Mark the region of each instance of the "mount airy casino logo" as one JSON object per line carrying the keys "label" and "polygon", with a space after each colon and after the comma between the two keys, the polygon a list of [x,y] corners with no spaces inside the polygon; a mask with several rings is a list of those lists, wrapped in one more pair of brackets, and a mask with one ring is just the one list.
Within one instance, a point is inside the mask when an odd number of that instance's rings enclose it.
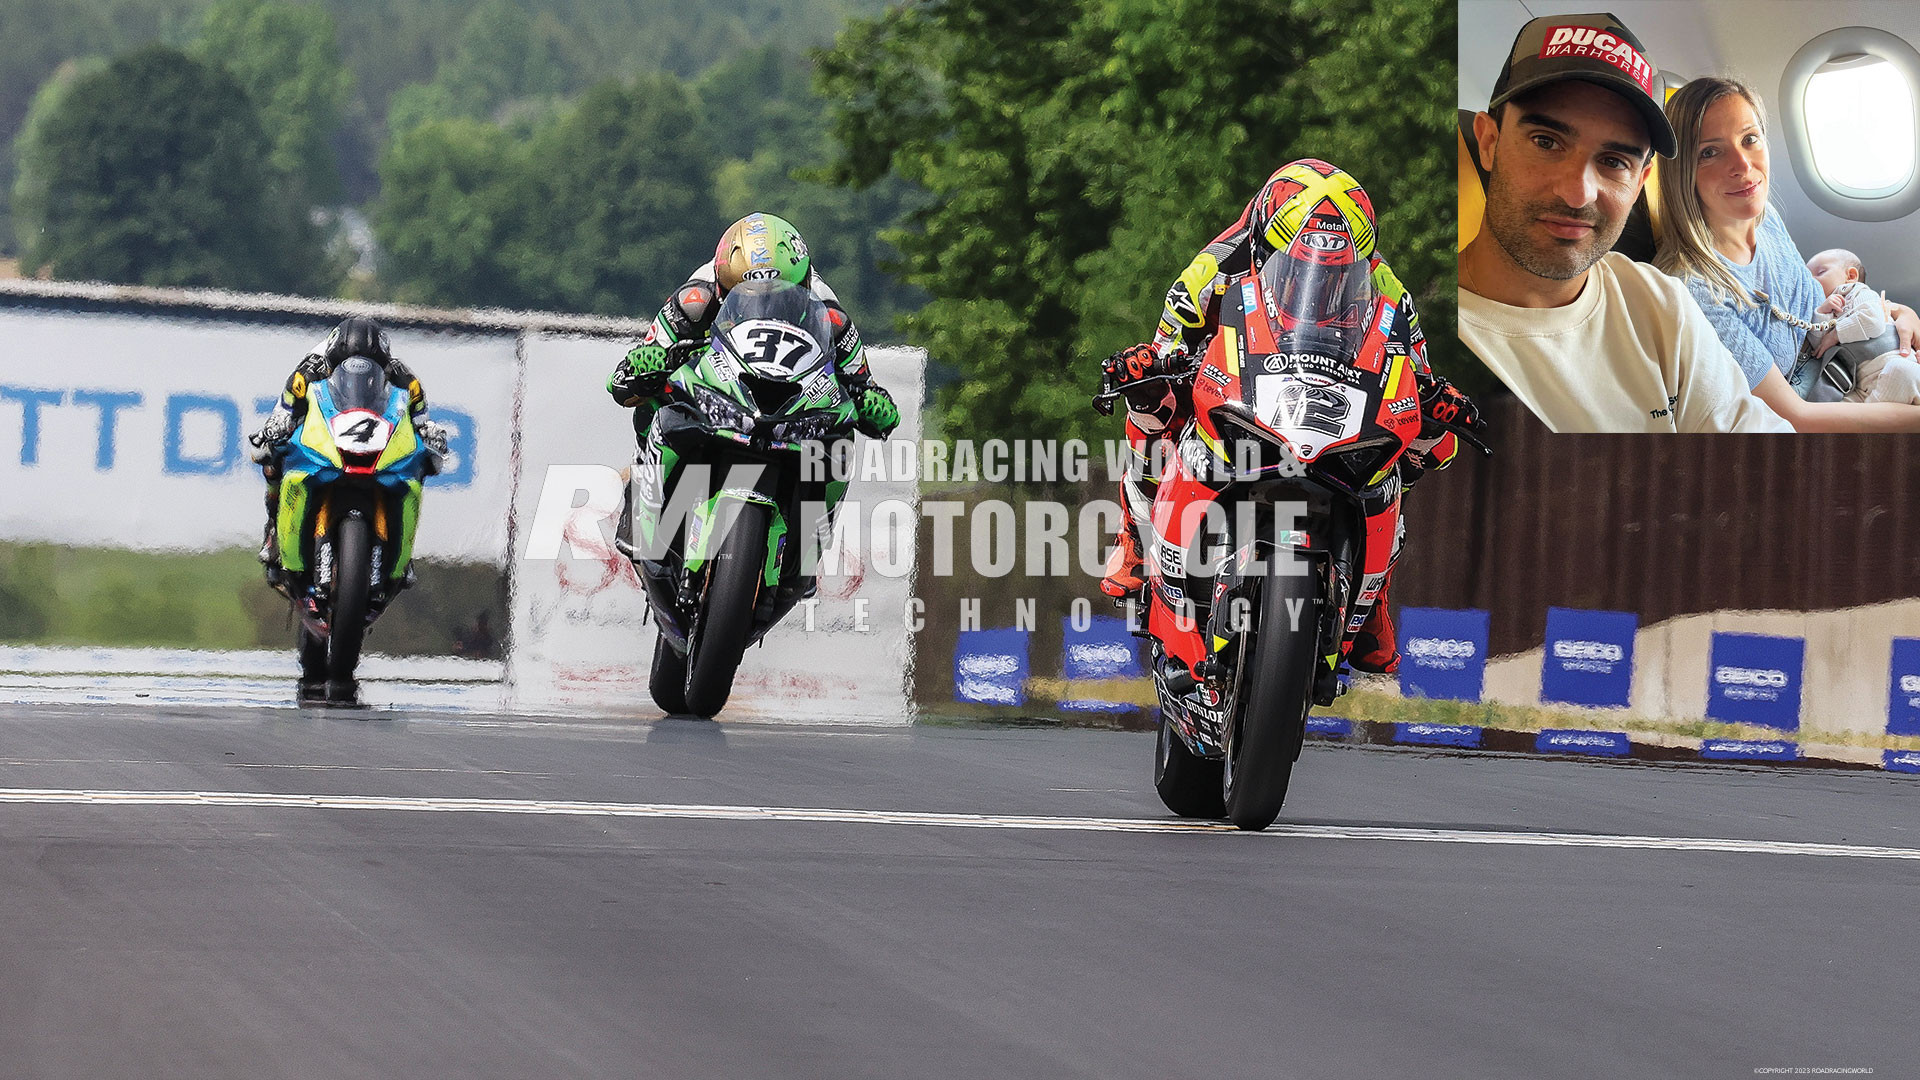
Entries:
{"label": "mount airy casino logo", "polygon": [[1631,44],[1612,34],[1590,27],[1562,26],[1549,29],[1539,58],[1582,58],[1602,60],[1618,68],[1651,95],[1653,70],[1651,64]]}

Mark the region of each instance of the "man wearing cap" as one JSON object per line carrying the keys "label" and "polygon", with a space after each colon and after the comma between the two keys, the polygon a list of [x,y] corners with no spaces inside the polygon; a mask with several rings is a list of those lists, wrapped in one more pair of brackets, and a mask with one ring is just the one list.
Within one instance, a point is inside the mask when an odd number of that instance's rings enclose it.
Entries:
{"label": "man wearing cap", "polygon": [[1680,281],[1611,251],[1647,178],[1654,152],[1671,158],[1676,140],[1655,93],[1655,68],[1637,39],[1611,14],[1544,16],[1524,25],[1497,80],[1489,108],[1473,120],[1481,162],[1490,175],[1482,229],[1459,256],[1459,338],[1553,430],[1578,432],[1791,431],[1791,427],[1750,392],[1744,376]]}

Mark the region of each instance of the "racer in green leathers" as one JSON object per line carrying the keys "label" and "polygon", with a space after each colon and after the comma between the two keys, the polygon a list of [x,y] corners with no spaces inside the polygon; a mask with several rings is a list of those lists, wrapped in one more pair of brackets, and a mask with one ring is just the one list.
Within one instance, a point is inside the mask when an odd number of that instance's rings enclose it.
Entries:
{"label": "racer in green leathers", "polygon": [[899,412],[887,392],[873,381],[858,330],[831,290],[813,269],[806,244],[791,224],[774,215],[753,213],[734,223],[722,237],[711,262],[702,264],[662,307],[639,344],[627,353],[607,379],[606,390],[621,405],[633,408],[636,437],[643,442],[655,412],[665,402],[669,376],[704,346],[725,294],[742,281],[779,279],[808,287],[827,307],[832,326],[836,373],[860,412],[860,431],[874,438],[885,438],[899,423]]}

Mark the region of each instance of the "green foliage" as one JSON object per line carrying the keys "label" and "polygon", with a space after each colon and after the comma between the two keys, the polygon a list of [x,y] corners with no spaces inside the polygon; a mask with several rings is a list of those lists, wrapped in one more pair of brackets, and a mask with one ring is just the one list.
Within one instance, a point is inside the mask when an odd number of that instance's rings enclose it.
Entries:
{"label": "green foliage", "polygon": [[[183,41],[191,32],[197,12],[207,0],[8,0],[0,5],[0,143],[12,143],[38,90],[63,65],[83,57],[110,55],[149,40]],[[13,253],[15,229],[8,209],[15,178],[13,152],[0,153],[0,252]]]}
{"label": "green foliage", "polygon": [[383,272],[403,299],[449,304],[479,303],[620,314],[650,311],[710,245],[724,225],[713,202],[713,156],[699,136],[693,106],[685,90],[669,76],[655,76],[628,83],[605,82],[588,91],[573,109],[538,124],[529,138],[521,139],[494,125],[463,119],[427,121],[394,140],[380,167],[384,194],[373,223],[388,260]]}
{"label": "green foliage", "polygon": [[331,142],[340,129],[352,82],[342,62],[331,15],[322,6],[267,0],[221,0],[207,12],[203,35],[193,50],[198,59],[222,66],[235,77],[257,109],[262,124],[272,142],[269,164],[292,181],[303,202],[329,205],[342,194]]}
{"label": "green foliage", "polygon": [[232,77],[165,46],[150,46],[121,57],[96,73],[79,76],[60,96],[21,150],[16,212],[23,248],[22,267],[30,273],[43,267],[62,278],[160,285],[209,285],[285,291],[324,289],[327,259],[303,208],[291,201],[268,161],[271,147],[244,92]]}
{"label": "green foliage", "polygon": [[877,234],[902,217],[913,201],[912,189],[896,178],[856,191],[833,185],[825,173],[833,155],[825,103],[812,92],[813,63],[781,45],[744,51],[709,70],[695,86],[703,107],[703,139],[723,158],[714,183],[722,217],[731,221],[756,210],[775,213],[794,223],[808,242],[816,268],[856,319],[868,340],[884,340],[897,317],[924,304],[925,296],[882,273],[898,256]]}
{"label": "green foliage", "polygon": [[400,134],[427,120],[460,117],[475,119],[498,118],[504,108],[549,100],[578,87],[573,81],[570,56],[576,47],[570,35],[550,10],[531,15],[512,0],[484,0],[463,22],[453,55],[439,67],[432,81],[405,86],[394,94],[388,112],[389,131]]}
{"label": "green foliage", "polygon": [[1198,0],[1072,0],[1042,7],[1010,0],[938,1],[851,25],[821,61],[821,88],[834,103],[835,177],[858,188],[895,176],[927,190],[930,197],[905,229],[888,235],[904,255],[904,279],[934,297],[905,327],[938,360],[958,364],[964,378],[942,390],[937,406],[950,430],[1018,437],[1097,436],[1109,427],[1087,409],[1101,355],[1151,333],[1166,286],[1197,250],[1234,219],[1265,177],[1286,161],[1311,155],[1332,160],[1366,184],[1381,215],[1382,252],[1414,292],[1441,367],[1452,338],[1451,191],[1442,139],[1450,109],[1454,13],[1427,0],[1270,0],[1226,5]]}

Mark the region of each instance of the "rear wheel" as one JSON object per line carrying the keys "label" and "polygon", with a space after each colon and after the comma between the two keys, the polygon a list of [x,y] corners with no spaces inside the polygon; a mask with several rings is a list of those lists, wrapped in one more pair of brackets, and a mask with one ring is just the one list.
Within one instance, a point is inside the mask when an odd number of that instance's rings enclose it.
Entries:
{"label": "rear wheel", "polygon": [[[1291,770],[1304,737],[1306,715],[1310,707],[1318,633],[1318,575],[1267,577],[1249,666],[1244,675],[1249,684],[1244,708],[1230,725],[1221,785],[1226,815],[1237,828],[1256,831],[1268,827],[1278,815],[1289,787]],[[1299,614],[1299,626],[1290,624],[1289,599]]]}
{"label": "rear wheel", "polygon": [[1185,744],[1163,711],[1156,745],[1154,779],[1156,791],[1167,808],[1183,818],[1218,818],[1224,816],[1222,762],[1196,756]]}
{"label": "rear wheel", "polygon": [[349,515],[340,521],[334,537],[334,573],[327,661],[327,701],[350,703],[358,699],[354,676],[366,629],[372,563],[370,525],[364,517]]}
{"label": "rear wheel", "polygon": [[675,650],[664,634],[659,634],[656,639],[650,677],[650,693],[656,705],[669,715],[686,714],[688,710],[685,687],[687,676],[687,657]]}
{"label": "rear wheel", "polygon": [[765,562],[767,535],[770,527],[769,508],[757,503],[741,503],[708,569],[708,584],[698,612],[687,660],[685,703],[687,712],[707,719],[718,713],[727,702],[737,670],[753,629],[754,613]]}

